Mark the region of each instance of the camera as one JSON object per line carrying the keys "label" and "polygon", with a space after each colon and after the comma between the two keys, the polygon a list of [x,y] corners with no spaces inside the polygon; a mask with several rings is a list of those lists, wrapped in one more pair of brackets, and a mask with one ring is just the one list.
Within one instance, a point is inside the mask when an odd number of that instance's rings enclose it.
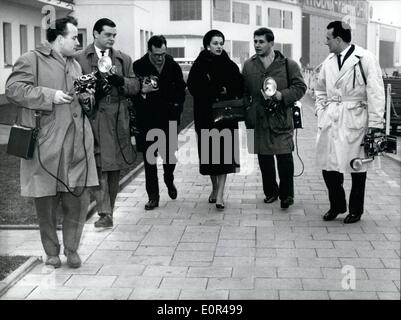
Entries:
{"label": "camera", "polygon": [[372,157],[376,156],[385,152],[388,153],[392,153],[396,154],[397,150],[397,137],[389,135],[385,135],[382,131],[377,131],[375,132],[366,134],[362,145],[367,156],[368,157]]}
{"label": "camera", "polygon": [[150,85],[155,89],[158,89],[159,87],[158,81],[159,81],[158,77],[157,76],[149,75],[151,76],[146,76],[142,78],[142,80],[143,84]]}
{"label": "camera", "polygon": [[380,155],[384,153],[390,153],[397,154],[397,137],[389,135],[385,135],[381,129],[368,129],[368,132],[365,136],[362,144],[367,158],[363,159],[357,158],[351,160],[350,165],[355,171],[360,171],[365,163],[373,162],[375,156]]}

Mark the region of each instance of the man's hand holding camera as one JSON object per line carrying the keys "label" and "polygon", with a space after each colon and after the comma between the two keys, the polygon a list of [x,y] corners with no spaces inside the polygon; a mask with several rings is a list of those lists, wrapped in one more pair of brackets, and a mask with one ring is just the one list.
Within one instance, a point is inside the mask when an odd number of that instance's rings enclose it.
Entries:
{"label": "man's hand holding camera", "polygon": [[68,94],[61,90],[57,90],[55,94],[53,99],[53,103],[56,105],[63,104],[68,104],[72,102],[74,98],[73,95]]}
{"label": "man's hand holding camera", "polygon": [[148,76],[150,77],[144,77],[142,81],[142,85],[141,92],[143,97],[146,98],[146,94],[157,91],[159,90],[158,81],[157,77],[153,76]]}

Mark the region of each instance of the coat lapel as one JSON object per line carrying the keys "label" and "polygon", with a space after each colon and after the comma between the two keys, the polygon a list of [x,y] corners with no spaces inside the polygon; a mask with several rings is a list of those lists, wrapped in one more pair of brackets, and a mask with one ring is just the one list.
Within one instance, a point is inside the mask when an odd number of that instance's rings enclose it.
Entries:
{"label": "coat lapel", "polygon": [[345,60],[340,72],[339,72],[336,83],[337,84],[339,80],[341,80],[344,75],[358,63],[363,54],[362,50],[356,46],[355,45],[355,49],[352,53],[348,58],[349,59]]}

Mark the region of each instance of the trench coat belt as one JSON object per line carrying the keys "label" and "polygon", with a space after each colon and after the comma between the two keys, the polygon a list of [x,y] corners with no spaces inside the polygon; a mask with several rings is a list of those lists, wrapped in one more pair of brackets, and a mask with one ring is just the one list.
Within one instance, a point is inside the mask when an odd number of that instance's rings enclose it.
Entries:
{"label": "trench coat belt", "polygon": [[326,104],[332,103],[330,102],[335,102],[339,103],[344,102],[366,102],[367,98],[365,97],[346,96],[331,96],[333,97],[329,97],[323,101]]}

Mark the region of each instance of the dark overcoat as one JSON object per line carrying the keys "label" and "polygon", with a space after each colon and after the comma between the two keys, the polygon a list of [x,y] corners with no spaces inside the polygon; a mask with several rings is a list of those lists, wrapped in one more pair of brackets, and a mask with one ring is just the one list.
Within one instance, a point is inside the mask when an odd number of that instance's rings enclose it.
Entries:
{"label": "dark overcoat", "polygon": [[[287,81],[286,59],[279,51],[275,51],[275,58],[272,64],[266,70],[257,55],[253,56],[244,63],[243,72],[245,85],[246,123],[247,129],[254,129],[254,141],[253,145],[248,139],[248,149],[250,153],[269,155],[276,154],[286,154],[290,153],[294,150],[293,135],[294,128],[292,114],[292,108],[293,104],[304,96],[307,88],[298,65],[294,60],[287,58],[288,74],[288,79]],[[261,92],[264,81],[266,77],[272,77],[277,83],[277,89],[282,93],[282,100],[278,108],[278,112],[271,114],[266,113],[264,106],[266,102]]]}
{"label": "dark overcoat", "polygon": [[[165,63],[160,74],[151,62],[148,53],[141,58],[134,62],[133,67],[135,74],[139,77],[157,76],[158,80],[159,90],[152,92],[146,94],[146,98],[141,95],[135,96],[133,100],[137,116],[137,122],[139,131],[139,135],[136,137],[137,147],[139,151],[145,151],[147,146],[153,141],[146,141],[146,135],[148,131],[154,128],[162,129],[165,133],[168,142],[168,133],[169,121],[176,121],[177,125],[179,124],[185,98],[185,90],[186,86],[180,66],[174,60],[170,55],[165,55]],[[174,134],[178,133],[175,130]]]}
{"label": "dark overcoat", "polygon": [[[139,92],[140,85],[132,69],[132,60],[129,56],[118,50],[110,49],[110,57],[114,66],[116,66],[116,74],[124,77],[124,86],[118,88],[113,86],[112,91],[109,96],[106,96],[97,101],[98,106],[98,110],[91,122],[95,140],[95,152],[96,164],[103,171],[111,171],[120,170],[128,167],[133,160],[133,151],[129,128],[129,116],[128,107],[131,103],[130,98]],[[97,70],[98,57],[93,42],[85,49],[77,53],[75,57],[81,66],[84,74],[88,74]]]}
{"label": "dark overcoat", "polygon": [[[200,161],[200,173],[203,175],[217,175],[236,172],[239,167],[239,156],[238,133],[238,125],[228,126],[215,125],[213,121],[212,104],[217,100],[229,100],[237,97],[242,99],[243,91],[243,79],[238,67],[229,57],[225,51],[219,56],[211,54],[208,50],[203,50],[195,61],[190,71],[187,82],[189,91],[194,96],[194,116],[195,128],[198,138],[198,153]],[[206,129],[210,130],[214,128],[219,130],[230,129],[232,141],[230,159],[223,163],[224,149],[228,150],[227,141],[220,143],[220,163],[212,164],[211,156],[213,148],[211,139],[201,139],[201,130]],[[209,144],[209,163],[203,163],[202,158],[202,144]],[[222,95],[220,94],[224,86],[228,94]]]}

